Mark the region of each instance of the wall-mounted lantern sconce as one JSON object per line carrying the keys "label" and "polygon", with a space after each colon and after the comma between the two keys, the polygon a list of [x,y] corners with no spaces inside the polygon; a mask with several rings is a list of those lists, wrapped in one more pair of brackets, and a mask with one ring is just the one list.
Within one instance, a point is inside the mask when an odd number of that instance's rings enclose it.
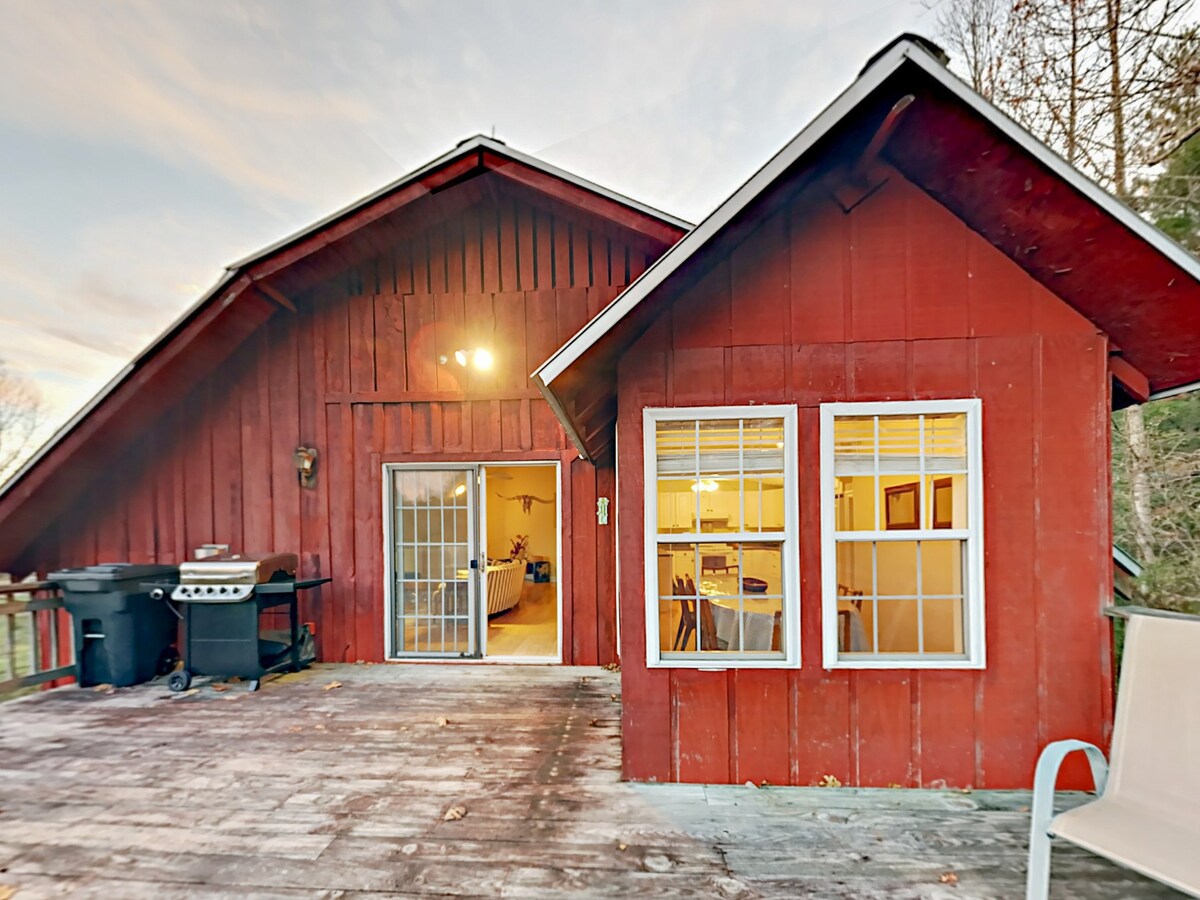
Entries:
{"label": "wall-mounted lantern sconce", "polygon": [[[453,352],[453,360],[461,367],[465,368],[469,365],[473,365],[477,369],[483,371],[490,370],[494,364],[494,357],[490,350],[481,347],[473,349],[459,349]],[[444,365],[449,363],[450,357],[446,355],[441,355],[438,362]]]}
{"label": "wall-mounted lantern sconce", "polygon": [[306,488],[314,488],[316,484],[316,476],[318,453],[315,448],[300,446],[294,451],[293,460],[298,473],[300,485]]}

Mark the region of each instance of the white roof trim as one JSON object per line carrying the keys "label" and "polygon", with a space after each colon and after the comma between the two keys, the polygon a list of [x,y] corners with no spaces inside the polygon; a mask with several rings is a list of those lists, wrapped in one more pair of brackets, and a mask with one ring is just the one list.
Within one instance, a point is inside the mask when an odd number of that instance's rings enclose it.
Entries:
{"label": "white roof trim", "polygon": [[477,135],[461,142],[448,152],[368,195],[283,238],[228,267],[232,269],[242,268],[293,244],[391,193],[419,180],[428,173],[479,150],[490,151],[562,180],[684,230],[688,230],[693,226],[685,221],[518,151],[501,142],[483,135]]}
{"label": "white roof trim", "polygon": [[792,140],[700,224],[672,248],[533,373],[534,380],[552,391],[552,383],[667,278],[722,230],[737,215],[907,61],[911,61],[1050,170],[1193,277],[1200,281],[1200,260],[1080,172],[966,84],[915,41],[903,40],[887,51]]}
{"label": "white roof trim", "polygon": [[1192,392],[1200,389],[1200,382],[1192,382],[1157,392],[1151,393],[1148,399],[1151,401],[1170,398]]}

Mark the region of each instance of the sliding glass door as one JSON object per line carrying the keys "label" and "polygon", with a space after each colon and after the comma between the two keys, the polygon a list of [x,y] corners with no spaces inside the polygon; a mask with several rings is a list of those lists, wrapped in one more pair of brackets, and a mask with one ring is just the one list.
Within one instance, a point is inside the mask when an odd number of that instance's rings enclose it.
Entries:
{"label": "sliding glass door", "polygon": [[437,657],[471,658],[480,656],[478,597],[477,474],[474,468],[422,468],[389,465],[385,470],[389,516],[386,537],[389,560],[389,595],[387,604],[390,633],[389,654],[390,658]]}

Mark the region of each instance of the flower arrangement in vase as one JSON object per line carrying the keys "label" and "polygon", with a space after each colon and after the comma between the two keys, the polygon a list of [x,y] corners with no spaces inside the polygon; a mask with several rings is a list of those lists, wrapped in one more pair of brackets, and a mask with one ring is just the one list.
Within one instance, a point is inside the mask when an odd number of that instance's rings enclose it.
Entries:
{"label": "flower arrangement in vase", "polygon": [[510,559],[517,560],[522,560],[526,558],[528,548],[529,536],[518,534],[515,538],[511,539],[511,544]]}

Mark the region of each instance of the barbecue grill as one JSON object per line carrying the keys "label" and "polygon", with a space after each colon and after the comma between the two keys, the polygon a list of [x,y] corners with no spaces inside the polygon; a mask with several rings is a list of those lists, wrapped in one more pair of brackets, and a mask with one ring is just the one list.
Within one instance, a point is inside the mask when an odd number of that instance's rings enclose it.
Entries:
{"label": "barbecue grill", "polygon": [[[178,583],[149,585],[153,596],[168,600],[176,606],[184,623],[184,667],[171,674],[168,683],[172,691],[187,690],[194,675],[244,678],[250,680],[250,691],[256,690],[263,675],[282,670],[298,671],[315,658],[311,631],[298,622],[298,592],[327,583],[330,579],[295,580],[299,560],[294,553],[275,553],[259,555],[218,555],[181,564]],[[281,632],[262,632],[260,625],[261,612],[287,605],[290,628]]]}

